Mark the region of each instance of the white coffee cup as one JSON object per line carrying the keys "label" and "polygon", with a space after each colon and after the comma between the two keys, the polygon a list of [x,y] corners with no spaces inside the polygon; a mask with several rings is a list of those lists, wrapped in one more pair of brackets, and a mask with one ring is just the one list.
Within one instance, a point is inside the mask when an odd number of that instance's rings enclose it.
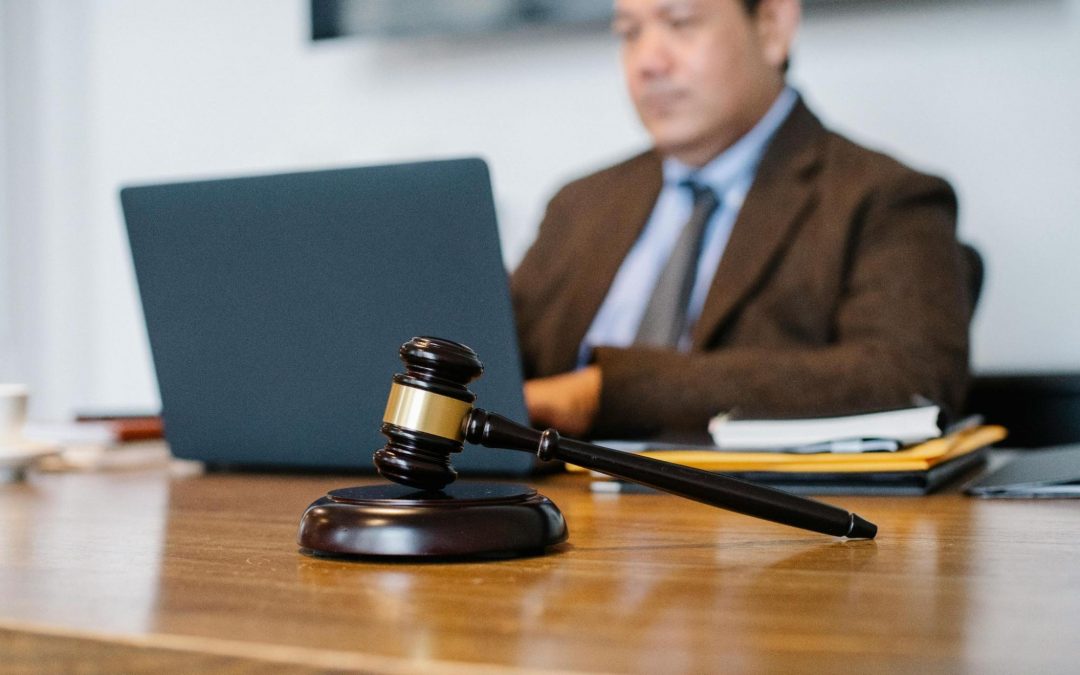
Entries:
{"label": "white coffee cup", "polygon": [[17,383],[0,383],[0,441],[19,439],[26,420],[28,399],[28,389],[25,385]]}

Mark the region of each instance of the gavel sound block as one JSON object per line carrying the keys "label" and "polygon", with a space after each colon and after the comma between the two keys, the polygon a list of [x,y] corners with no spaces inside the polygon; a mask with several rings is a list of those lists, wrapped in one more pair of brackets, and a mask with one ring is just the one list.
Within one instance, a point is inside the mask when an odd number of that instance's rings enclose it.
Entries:
{"label": "gavel sound block", "polygon": [[389,442],[373,456],[378,472],[395,484],[335,489],[309,506],[301,520],[297,543],[313,554],[418,557],[507,556],[537,553],[568,538],[562,513],[551,501],[527,486],[496,483],[454,483],[456,476],[450,461],[451,454],[462,451],[464,441],[483,446],[535,453],[541,460],[561,460],[733,511],[831,535],[850,538],[874,538],[877,527],[854,514],[826,504],[734,478],[630,454],[558,436],[555,430],[538,431],[473,406],[475,396],[466,385],[484,372],[476,353],[467,347],[444,339],[417,337],[402,346],[399,352],[407,371],[395,375],[381,430]]}
{"label": "gavel sound block", "polygon": [[465,386],[483,373],[483,366],[474,351],[458,343],[432,338],[414,338],[399,349],[406,373],[395,374],[381,430],[389,442],[374,455],[375,465],[381,475],[395,483],[335,490],[310,505],[302,517],[298,537],[299,546],[313,553],[352,556],[444,557],[486,556],[501,557],[542,553],[547,547],[565,541],[568,535],[563,515],[552,501],[526,485],[478,482],[455,483],[457,476],[450,462],[450,454],[462,451],[465,429],[476,396]]}

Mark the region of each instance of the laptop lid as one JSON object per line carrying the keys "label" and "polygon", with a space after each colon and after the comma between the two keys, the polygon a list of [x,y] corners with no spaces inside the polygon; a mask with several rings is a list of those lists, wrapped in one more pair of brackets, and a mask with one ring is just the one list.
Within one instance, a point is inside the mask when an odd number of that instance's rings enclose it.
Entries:
{"label": "laptop lid", "polygon": [[[501,256],[488,168],[481,159],[462,159],[123,188],[121,198],[160,392],[167,439],[175,456],[220,465],[374,470],[371,455],[386,442],[379,430],[393,374],[402,370],[397,348],[415,335],[438,336],[472,346],[486,366],[485,374],[470,386],[480,406],[525,421],[521,368],[506,273]],[[452,460],[459,472],[519,474],[530,470],[534,459],[526,453],[470,447]]]}

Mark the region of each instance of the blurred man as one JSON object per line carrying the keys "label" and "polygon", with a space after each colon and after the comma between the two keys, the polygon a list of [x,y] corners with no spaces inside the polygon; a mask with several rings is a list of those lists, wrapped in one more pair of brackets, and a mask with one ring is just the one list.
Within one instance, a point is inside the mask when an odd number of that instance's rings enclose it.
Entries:
{"label": "blurred man", "polygon": [[533,423],[580,435],[633,436],[672,432],[703,432],[710,416],[735,409],[744,416],[819,415],[909,405],[916,394],[950,407],[960,406],[966,387],[970,302],[961,250],[955,237],[956,201],[950,186],[825,130],[784,78],[801,11],[799,0],[616,0],[613,27],[622,44],[622,63],[630,97],[655,146],[650,151],[564,186],[551,200],[534,244],[513,276],[512,287],[527,375],[526,400]]}

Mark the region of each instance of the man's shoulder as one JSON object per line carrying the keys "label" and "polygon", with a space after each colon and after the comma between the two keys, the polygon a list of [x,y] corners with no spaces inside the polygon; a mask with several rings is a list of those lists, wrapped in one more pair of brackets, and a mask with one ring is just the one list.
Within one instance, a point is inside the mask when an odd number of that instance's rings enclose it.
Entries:
{"label": "man's shoulder", "polygon": [[764,174],[783,180],[789,179],[791,171],[816,173],[827,189],[846,193],[873,190],[877,187],[912,182],[944,182],[937,177],[909,165],[892,154],[866,145],[824,124],[810,107],[800,98],[770,144],[763,162]]}
{"label": "man's shoulder", "polygon": [[559,190],[554,199],[563,200],[575,200],[582,198],[594,200],[601,195],[631,191],[644,190],[652,186],[659,185],[662,180],[661,158],[656,151],[649,149],[616,163],[570,181]]}
{"label": "man's shoulder", "polygon": [[834,130],[825,128],[825,163],[832,178],[838,181],[877,185],[894,185],[898,183],[933,183],[941,185],[947,185],[946,181],[941,177],[923,169],[912,166],[890,152],[864,144]]}

